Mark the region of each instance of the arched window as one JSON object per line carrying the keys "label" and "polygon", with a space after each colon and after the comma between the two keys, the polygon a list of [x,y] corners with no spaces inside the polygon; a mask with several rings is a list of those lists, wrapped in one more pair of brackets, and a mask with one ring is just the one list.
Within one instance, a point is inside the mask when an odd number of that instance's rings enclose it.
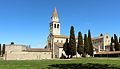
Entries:
{"label": "arched window", "polygon": [[57,28],[59,28],[59,24],[57,24]]}
{"label": "arched window", "polygon": [[108,36],[105,37],[108,38]]}
{"label": "arched window", "polygon": [[63,43],[63,40],[61,40],[61,43]]}
{"label": "arched window", "polygon": [[56,24],[54,24],[54,28],[56,28]]}
{"label": "arched window", "polygon": [[59,42],[59,40],[56,41]]}

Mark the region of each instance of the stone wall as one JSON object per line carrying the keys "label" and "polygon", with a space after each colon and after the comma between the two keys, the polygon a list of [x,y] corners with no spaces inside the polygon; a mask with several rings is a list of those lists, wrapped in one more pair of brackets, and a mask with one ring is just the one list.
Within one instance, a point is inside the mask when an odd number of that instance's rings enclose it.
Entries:
{"label": "stone wall", "polygon": [[51,59],[51,52],[8,52],[10,53],[6,53],[4,56],[4,59],[7,60],[36,60],[47,59]]}
{"label": "stone wall", "polygon": [[59,51],[59,47],[58,46],[54,46],[54,58],[59,58],[59,53],[60,55]]}
{"label": "stone wall", "polygon": [[[44,49],[34,48],[36,49],[30,48],[27,48],[29,47],[25,45],[21,45],[15,44],[13,45],[9,44],[11,45],[6,45],[5,48],[5,53],[3,58],[5,59],[3,60],[36,60],[47,59],[51,59],[52,58],[51,53],[51,51],[48,51]],[[30,51],[28,51],[28,49],[32,50]]]}
{"label": "stone wall", "polygon": [[6,45],[5,47],[5,51],[8,52],[21,52],[27,49],[27,46],[23,45]]}
{"label": "stone wall", "polygon": [[67,42],[66,41],[66,38],[54,38],[54,42],[63,43]]}

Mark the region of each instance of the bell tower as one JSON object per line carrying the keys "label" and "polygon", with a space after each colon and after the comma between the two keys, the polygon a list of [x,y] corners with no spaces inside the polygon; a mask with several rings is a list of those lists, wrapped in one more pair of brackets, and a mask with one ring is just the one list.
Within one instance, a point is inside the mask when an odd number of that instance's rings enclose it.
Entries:
{"label": "bell tower", "polygon": [[50,27],[50,34],[55,35],[60,35],[60,25],[58,15],[56,8],[55,7],[51,18]]}

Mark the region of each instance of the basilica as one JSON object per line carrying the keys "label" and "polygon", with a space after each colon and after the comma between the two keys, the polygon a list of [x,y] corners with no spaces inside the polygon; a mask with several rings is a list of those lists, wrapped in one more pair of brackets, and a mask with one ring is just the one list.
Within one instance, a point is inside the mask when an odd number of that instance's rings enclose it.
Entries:
{"label": "basilica", "polygon": [[[62,54],[66,55],[65,54],[63,50],[63,45],[65,42],[67,37],[69,40],[69,36],[61,35],[60,32],[60,23],[58,15],[56,8],[55,7],[52,15],[51,20],[49,27],[51,28],[49,28],[50,32],[48,38],[48,42],[46,48],[50,49],[51,51],[52,49],[52,58],[60,58]],[[110,50],[110,46],[111,38],[109,34],[107,32],[105,35],[92,38],[92,40],[94,48],[94,54],[96,54],[96,52],[100,52],[103,51],[101,52],[108,51]],[[75,56],[80,57],[80,55],[78,54]],[[77,37],[75,37],[76,39],[76,44],[77,42]]]}
{"label": "basilica", "polygon": [[63,49],[63,45],[65,42],[67,37],[68,39],[69,37],[70,36],[61,35],[60,32],[60,24],[58,14],[56,9],[55,7],[52,15],[51,20],[51,21],[49,25],[50,29],[49,27],[50,32],[48,38],[48,44],[46,48],[50,48],[48,49],[52,50],[52,58],[60,58],[63,52],[64,52]]}

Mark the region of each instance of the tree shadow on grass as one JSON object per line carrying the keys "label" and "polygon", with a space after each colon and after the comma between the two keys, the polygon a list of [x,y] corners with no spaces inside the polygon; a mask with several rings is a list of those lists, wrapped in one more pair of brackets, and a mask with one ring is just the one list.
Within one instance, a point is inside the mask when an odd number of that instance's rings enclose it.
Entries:
{"label": "tree shadow on grass", "polygon": [[110,65],[106,64],[98,64],[89,63],[85,64],[59,64],[49,65],[48,69],[120,69],[120,67],[118,68],[119,67],[114,67]]}

